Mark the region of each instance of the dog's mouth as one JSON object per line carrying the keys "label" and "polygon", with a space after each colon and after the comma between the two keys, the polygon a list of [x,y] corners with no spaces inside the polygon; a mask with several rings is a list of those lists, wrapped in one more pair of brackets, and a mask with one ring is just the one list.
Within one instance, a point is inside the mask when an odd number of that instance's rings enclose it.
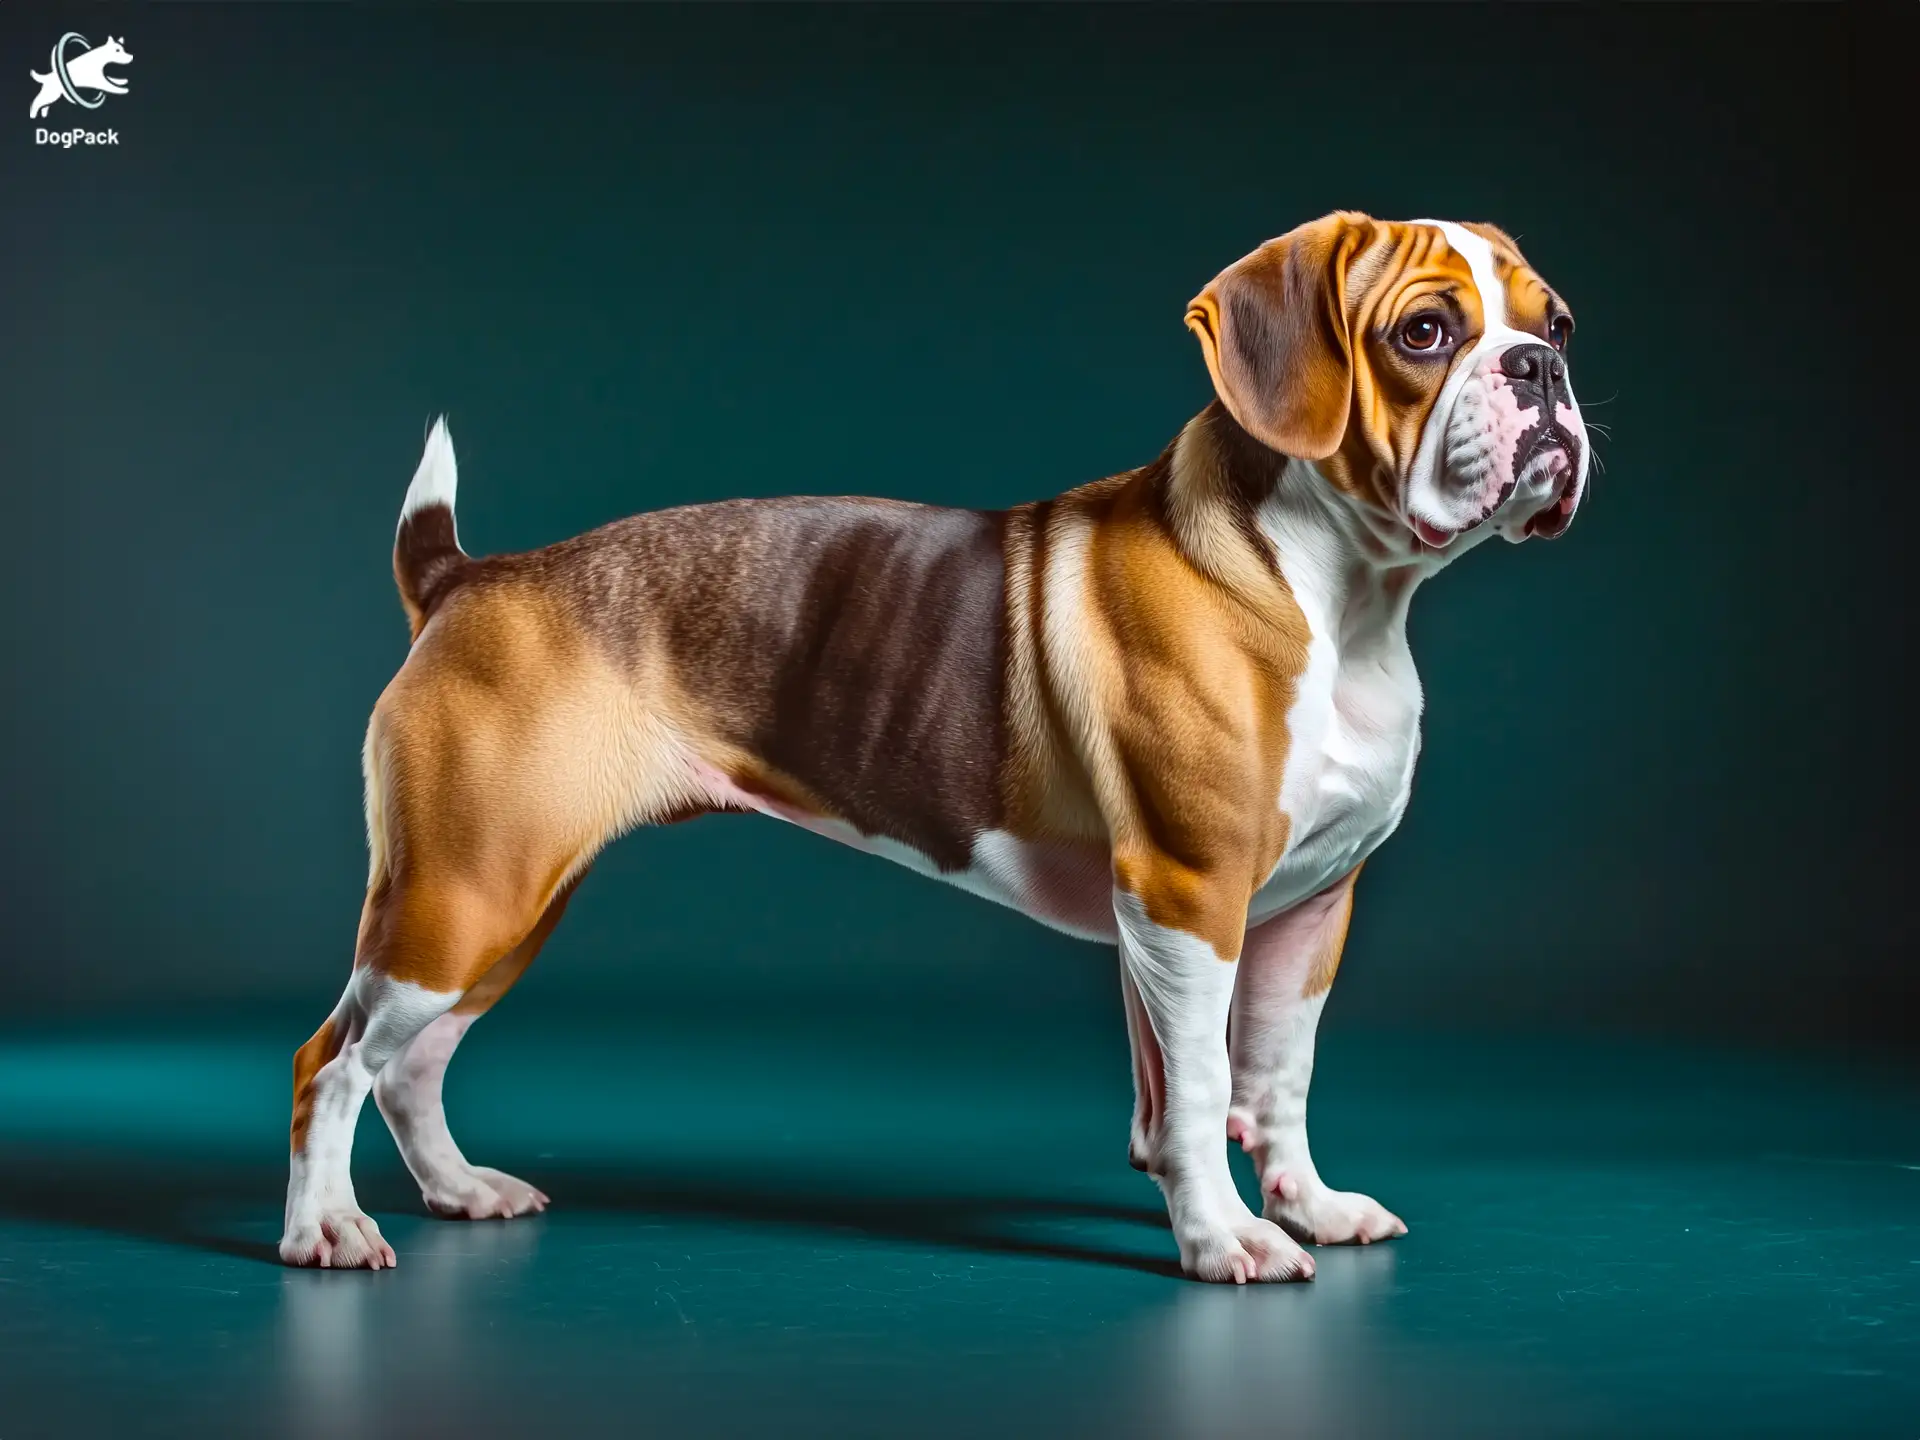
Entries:
{"label": "dog's mouth", "polygon": [[1528,538],[1556,539],[1565,533],[1571,522],[1575,508],[1575,480],[1570,472],[1549,503],[1529,517],[1524,526],[1524,535]]}
{"label": "dog's mouth", "polygon": [[1572,440],[1555,426],[1527,462],[1529,471],[1537,465],[1542,472],[1546,490],[1543,501],[1526,520],[1522,532],[1524,538],[1554,539],[1565,533],[1571,522],[1576,505],[1579,476],[1578,449]]}
{"label": "dog's mouth", "polygon": [[1523,508],[1530,511],[1520,528],[1524,537],[1556,538],[1568,528],[1574,511],[1578,474],[1577,446],[1556,427],[1550,427],[1537,439],[1514,475],[1480,511],[1453,528],[1446,528],[1418,515],[1402,514],[1422,553],[1439,554],[1460,538],[1490,523],[1513,517]]}

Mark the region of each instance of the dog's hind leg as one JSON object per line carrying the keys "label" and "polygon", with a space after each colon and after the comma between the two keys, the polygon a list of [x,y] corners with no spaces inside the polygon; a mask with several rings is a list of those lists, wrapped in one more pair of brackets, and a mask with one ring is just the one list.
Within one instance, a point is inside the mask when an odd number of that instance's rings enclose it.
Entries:
{"label": "dog's hind leg", "polygon": [[389,1061],[374,1083],[374,1096],[429,1210],[447,1219],[508,1218],[545,1209],[550,1199],[532,1185],[504,1173],[469,1163],[449,1131],[443,1104],[443,1084],[447,1066],[469,1027],[513,986],[535,958],[561,918],[574,887],[571,883],[550,903],[531,932],[460,999],[453,1009],[433,1020]]}
{"label": "dog's hind leg", "polygon": [[59,86],[50,76],[41,76],[36,73],[33,78],[42,82],[43,87],[30,106],[30,118],[43,118],[49,113],[52,103],[60,97],[61,93]]}
{"label": "dog's hind leg", "polygon": [[[529,724],[498,702],[497,690],[465,680],[430,633],[376,709],[367,744],[368,816],[373,859],[351,981],[330,1019],[296,1056],[290,1175],[282,1258],[292,1264],[381,1268],[394,1256],[355,1200],[348,1164],[357,1116],[387,1065],[401,1059],[402,1071],[381,1091],[406,1155],[432,1200],[457,1157],[438,1108],[438,1072],[468,1017],[487,1007],[519,974],[559,917],[565,894],[613,828],[608,807],[580,803],[589,790],[567,766],[593,765],[600,753],[591,735],[539,711]],[[408,1079],[431,1076],[430,1093]]]}
{"label": "dog's hind leg", "polygon": [[386,1061],[461,997],[390,979],[373,969],[357,965],[339,1004],[317,1033],[296,1053],[289,1184],[280,1254],[291,1265],[377,1269],[393,1265],[396,1257],[373,1221],[359,1208],[350,1176],[351,1149],[358,1115],[374,1079]]}
{"label": "dog's hind leg", "polygon": [[513,961],[559,899],[553,892],[530,904],[501,903],[496,893],[457,883],[393,885],[381,878],[369,893],[353,975],[331,1017],[296,1055],[289,1186],[280,1255],[288,1264],[377,1269],[394,1264],[394,1252],[358,1205],[349,1171],[353,1135],[363,1103],[387,1065],[483,985],[496,964]]}

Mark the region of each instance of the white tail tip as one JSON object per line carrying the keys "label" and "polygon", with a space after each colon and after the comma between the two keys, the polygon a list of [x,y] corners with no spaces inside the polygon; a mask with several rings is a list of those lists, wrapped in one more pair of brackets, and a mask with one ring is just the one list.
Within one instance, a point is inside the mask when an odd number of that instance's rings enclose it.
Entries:
{"label": "white tail tip", "polygon": [[428,434],[421,459],[406,494],[400,518],[402,524],[417,511],[436,505],[444,505],[451,513],[454,509],[457,487],[457,464],[452,441],[444,415],[436,418]]}

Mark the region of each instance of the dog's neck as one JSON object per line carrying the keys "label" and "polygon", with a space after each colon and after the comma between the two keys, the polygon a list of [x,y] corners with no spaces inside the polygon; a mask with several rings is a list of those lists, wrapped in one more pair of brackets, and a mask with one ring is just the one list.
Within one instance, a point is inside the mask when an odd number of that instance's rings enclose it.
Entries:
{"label": "dog's neck", "polygon": [[1252,438],[1215,400],[1183,428],[1158,469],[1167,525],[1188,560],[1229,588],[1248,595],[1271,587],[1274,566],[1300,601],[1310,596],[1336,613],[1369,615],[1402,624],[1412,591],[1451,558],[1422,546],[1397,517],[1335,485],[1315,463],[1281,455]]}

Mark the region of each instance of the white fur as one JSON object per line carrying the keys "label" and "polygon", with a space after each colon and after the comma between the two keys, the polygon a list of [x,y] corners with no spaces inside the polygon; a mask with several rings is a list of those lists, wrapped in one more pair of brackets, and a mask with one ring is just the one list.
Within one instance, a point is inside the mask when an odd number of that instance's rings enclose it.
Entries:
{"label": "white fur", "polygon": [[1321,891],[1367,858],[1394,830],[1409,802],[1424,697],[1405,632],[1408,601],[1425,567],[1416,565],[1406,585],[1390,595],[1363,545],[1365,523],[1357,508],[1306,462],[1292,461],[1258,516],[1310,631],[1307,661],[1288,715],[1289,756],[1276,802],[1289,820],[1288,847],[1250,904],[1249,924],[1255,924]]}
{"label": "white fur", "polygon": [[289,1264],[377,1268],[394,1264],[394,1256],[375,1224],[358,1206],[350,1174],[351,1145],[359,1114],[376,1078],[390,1059],[459,1000],[459,993],[431,992],[416,985],[356,970],[331,1019],[345,1033],[345,1042],[336,1056],[319,1070],[314,1080],[313,1107],[303,1147],[293,1153],[280,1257]]}
{"label": "white fur", "polygon": [[1310,984],[1315,969],[1341,940],[1349,905],[1350,889],[1342,882],[1249,931],[1241,957],[1230,1028],[1234,1092],[1228,1130],[1254,1158],[1266,1215],[1299,1239],[1325,1243],[1369,1243],[1406,1232],[1405,1224],[1368,1195],[1332,1190],[1320,1177],[1308,1147],[1306,1118],[1317,1027],[1329,990]]}
{"label": "white fur", "polygon": [[962,888],[1011,908],[1055,930],[1082,939],[1113,943],[1119,938],[1109,906],[1093,904],[1093,896],[1104,894],[1112,876],[1106,853],[1090,847],[1078,855],[1061,850],[1050,853],[1001,829],[982,833],[975,839],[969,871],[953,880]]}
{"label": "white fur", "polygon": [[[1448,454],[1467,440],[1474,409],[1501,355],[1516,344],[1539,343],[1539,337],[1514,329],[1508,322],[1505,290],[1497,278],[1490,242],[1455,222],[1424,220],[1412,223],[1436,227],[1453,250],[1467,262],[1484,314],[1484,331],[1457,354],[1425,426],[1405,483],[1403,504],[1409,521],[1419,520],[1452,533],[1471,517],[1460,513],[1449,491]],[[1555,487],[1543,464],[1533,466],[1494,519],[1458,534],[1445,548],[1449,560],[1496,533],[1513,542],[1523,538],[1526,520],[1552,498]],[[1580,471],[1575,481],[1575,497],[1583,492],[1592,453],[1570,382],[1563,387],[1567,402],[1561,421],[1578,434]]]}
{"label": "white fur", "polygon": [[1417,223],[1430,224],[1441,230],[1451,248],[1467,261],[1483,307],[1486,335],[1491,343],[1501,343],[1503,336],[1516,336],[1522,339],[1530,338],[1508,328],[1504,289],[1498,281],[1490,243],[1458,223],[1443,221],[1422,221]]}
{"label": "white fur", "polygon": [[435,505],[443,505],[452,513],[455,507],[458,477],[456,456],[445,416],[435,418],[427,436],[422,456],[405,496],[400,517],[400,525],[420,509]]}
{"label": "white fur", "polygon": [[450,1133],[443,1105],[444,1074],[453,1054],[478,1015],[448,1012],[431,1021],[387,1062],[374,1080],[375,1100],[429,1209],[442,1216],[468,1219],[507,1218],[544,1209],[549,1201],[544,1194],[521,1180],[468,1162]]}
{"label": "white fur", "polygon": [[1200,939],[1153,923],[1139,898],[1117,889],[1113,895],[1123,974],[1131,1002],[1143,1007],[1156,1042],[1148,1065],[1158,1064],[1158,1074],[1142,1068],[1136,1021],[1136,1075],[1153,1091],[1150,1117],[1135,1138],[1147,1167],[1163,1191],[1185,1271],[1213,1281],[1285,1280],[1311,1277],[1314,1263],[1278,1225],[1253,1215],[1237,1191],[1227,1164],[1226,1127],[1233,1085],[1225,1037],[1237,970]]}

